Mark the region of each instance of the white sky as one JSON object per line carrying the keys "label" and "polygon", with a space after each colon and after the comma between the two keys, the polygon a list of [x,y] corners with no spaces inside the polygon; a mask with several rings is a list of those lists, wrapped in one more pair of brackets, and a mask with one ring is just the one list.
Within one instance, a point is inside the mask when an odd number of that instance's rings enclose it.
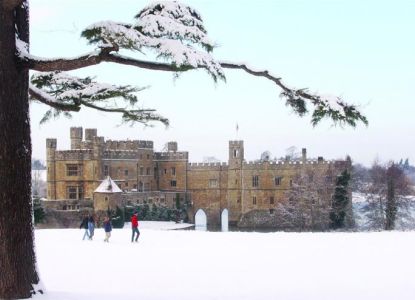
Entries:
{"label": "white sky", "polygon": [[[31,104],[33,157],[45,159],[45,138],[57,136],[59,149],[69,149],[69,126],[98,127],[98,134],[113,139],[146,139],[155,141],[155,150],[160,150],[167,141],[176,140],[179,144],[179,149],[189,151],[191,161],[201,161],[206,156],[214,156],[226,162],[228,140],[237,138],[235,128],[239,124],[238,138],[245,140],[245,156],[247,160],[257,159],[265,149],[279,157],[284,155],[287,148],[293,145],[307,148],[310,157],[323,156],[328,159],[343,158],[348,153],[354,160],[368,165],[377,157],[384,161],[409,157],[411,163],[415,162],[413,83],[415,79],[415,42],[413,37],[415,2],[409,0],[387,1],[335,1],[321,0],[305,1],[279,0],[245,1],[193,0],[188,2],[202,14],[211,39],[217,41],[219,46],[213,53],[219,60],[242,61],[259,68],[266,68],[282,77],[288,85],[341,96],[350,102],[360,104],[370,123],[368,129],[360,124],[356,129],[332,127],[330,122],[324,122],[313,129],[307,117],[301,119],[291,113],[278,96],[280,91],[268,80],[253,77],[239,71],[226,71],[227,83],[214,84],[208,75],[200,71],[189,72],[174,81],[172,74],[140,70],[132,67],[104,64],[85,69],[74,74],[97,77],[102,82],[152,87],[139,94],[143,107],[155,108],[170,119],[171,127],[167,129],[157,123],[155,128],[120,126],[120,115],[100,113],[85,109],[69,120],[62,117],[39,126],[39,121],[47,108],[40,104]],[[135,14],[149,2],[136,0],[59,0],[31,0],[31,53],[43,57],[74,56],[93,50],[79,35],[83,28],[96,21],[107,20],[130,22]]]}

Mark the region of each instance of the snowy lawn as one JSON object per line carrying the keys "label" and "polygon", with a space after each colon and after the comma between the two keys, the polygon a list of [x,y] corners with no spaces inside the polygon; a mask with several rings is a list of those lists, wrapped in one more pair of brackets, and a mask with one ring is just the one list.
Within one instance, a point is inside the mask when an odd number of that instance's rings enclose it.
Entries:
{"label": "snowy lawn", "polygon": [[[158,223],[141,222],[139,243],[130,243],[130,229],[114,229],[109,243],[104,243],[104,229],[96,230],[95,241],[82,241],[83,231],[71,229],[55,230],[36,230],[37,255],[40,273],[47,291],[46,295],[34,297],[38,299],[87,299],[91,300],[122,299],[178,299],[182,300],[225,299],[300,299],[305,300],[366,299],[415,299],[415,232],[349,233],[286,233],[208,232],[173,230],[160,230]],[[175,223],[162,223],[161,228],[175,228]]]}

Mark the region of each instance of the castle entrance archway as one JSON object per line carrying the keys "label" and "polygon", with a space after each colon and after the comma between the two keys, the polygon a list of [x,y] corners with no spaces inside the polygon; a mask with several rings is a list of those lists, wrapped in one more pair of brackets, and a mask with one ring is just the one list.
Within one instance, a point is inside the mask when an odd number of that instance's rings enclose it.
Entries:
{"label": "castle entrance archway", "polygon": [[198,209],[195,215],[195,229],[197,230],[206,231],[207,229],[207,216],[204,210],[202,209]]}
{"label": "castle entrance archway", "polygon": [[228,231],[229,229],[229,213],[228,209],[224,208],[221,214],[221,230],[224,231]]}

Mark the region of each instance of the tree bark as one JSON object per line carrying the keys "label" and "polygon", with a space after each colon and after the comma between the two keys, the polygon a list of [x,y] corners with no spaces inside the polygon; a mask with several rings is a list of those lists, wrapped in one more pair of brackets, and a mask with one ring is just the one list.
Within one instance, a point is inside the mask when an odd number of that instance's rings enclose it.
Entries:
{"label": "tree bark", "polygon": [[17,7],[9,7],[10,2],[0,2],[0,271],[0,299],[30,298],[34,290],[33,285],[38,283],[39,279],[36,271],[35,262],[31,199],[31,149],[28,92],[28,70],[19,66],[15,56],[15,35],[17,30],[21,40],[28,42],[29,38],[28,10],[27,1]]}

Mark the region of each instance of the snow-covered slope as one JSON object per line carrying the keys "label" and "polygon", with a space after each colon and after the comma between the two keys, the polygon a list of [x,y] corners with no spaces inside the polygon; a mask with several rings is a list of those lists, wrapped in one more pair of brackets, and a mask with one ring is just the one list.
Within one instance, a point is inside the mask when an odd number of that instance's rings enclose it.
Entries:
{"label": "snow-covered slope", "polygon": [[94,241],[82,241],[83,230],[66,229],[56,230],[36,230],[36,245],[40,274],[48,293],[34,298],[44,300],[57,299],[76,300],[80,299],[97,300],[121,299],[126,300],[138,299],[153,300],[177,299],[184,300],[227,299],[244,300],[248,299],[315,300],[380,300],[387,299],[412,300],[415,294],[413,279],[415,275],[415,261],[412,256],[415,251],[415,232],[330,233],[258,233],[236,232],[204,232],[184,230],[154,230],[166,227],[142,222],[140,243],[130,243],[130,228],[114,230],[109,244],[103,242],[104,234],[102,229],[97,229]]}

